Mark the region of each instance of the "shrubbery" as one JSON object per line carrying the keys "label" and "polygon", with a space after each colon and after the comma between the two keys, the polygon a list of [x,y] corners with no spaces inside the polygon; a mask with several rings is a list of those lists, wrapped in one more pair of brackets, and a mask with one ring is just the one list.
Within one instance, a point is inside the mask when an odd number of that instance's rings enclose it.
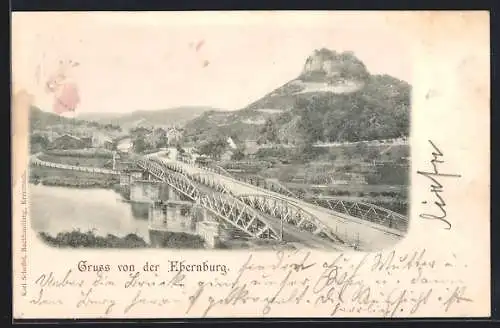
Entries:
{"label": "shrubbery", "polygon": [[[144,239],[135,234],[129,234],[124,237],[118,237],[109,233],[105,237],[101,236],[97,236],[93,230],[82,232],[78,229],[70,232],[60,232],[54,237],[44,232],[39,232],[39,237],[49,245],[57,247],[86,248],[145,248],[150,246]],[[185,233],[161,232],[163,243],[159,246],[167,248],[182,248],[199,249],[204,248],[204,240],[199,236]]]}
{"label": "shrubbery", "polygon": [[165,236],[164,241],[162,247],[169,248],[180,248],[199,249],[204,248],[204,241],[201,236],[184,233],[164,232]]}
{"label": "shrubbery", "polygon": [[65,247],[78,248],[82,247],[105,248],[141,248],[148,247],[147,243],[140,237],[135,234],[129,234],[124,237],[118,237],[109,233],[106,237],[96,236],[94,231],[90,230],[84,233],[79,230],[75,230],[70,232],[59,232],[55,238],[44,232],[39,233],[40,238],[50,245],[57,247]]}

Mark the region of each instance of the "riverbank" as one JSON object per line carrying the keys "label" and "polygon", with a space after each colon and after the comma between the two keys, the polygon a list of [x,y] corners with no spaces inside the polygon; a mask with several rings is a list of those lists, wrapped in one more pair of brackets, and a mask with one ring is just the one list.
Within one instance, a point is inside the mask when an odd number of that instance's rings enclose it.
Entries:
{"label": "riverbank", "polygon": [[118,237],[112,234],[107,234],[105,237],[96,235],[94,231],[90,230],[86,232],[78,230],[74,230],[70,232],[60,232],[55,237],[41,231],[38,236],[49,245],[55,247],[88,248],[147,248],[154,247],[184,249],[204,249],[205,245],[204,241],[200,236],[179,232],[153,232],[153,239],[151,244],[146,242],[143,238],[133,233],[128,234],[124,237]]}
{"label": "riverbank", "polygon": [[77,188],[98,188],[119,190],[119,176],[114,176],[102,174],[95,174],[87,172],[73,171],[47,167],[31,166],[29,178],[29,182],[35,184],[40,184],[50,186],[55,186]]}
{"label": "riverbank", "polygon": [[51,246],[56,247],[64,247],[79,248],[83,247],[100,248],[145,248],[150,246],[143,239],[135,234],[129,234],[124,237],[119,237],[109,234],[105,237],[95,235],[94,231],[90,230],[84,233],[78,230],[75,230],[71,232],[60,232],[54,237],[44,232],[40,232],[38,235],[42,240]]}
{"label": "riverbank", "polygon": [[29,182],[36,184],[41,183],[42,185],[49,186],[69,187],[74,188],[97,188],[108,189],[119,190],[119,184],[117,184],[113,181],[99,180],[86,180],[70,178],[50,177],[46,177],[38,180],[34,179]]}
{"label": "riverbank", "polygon": [[[43,232],[38,233],[39,238],[52,247],[65,248],[148,248],[152,247],[159,248],[182,249],[205,249],[205,242],[200,236],[181,232],[168,232],[150,231],[151,243],[147,243],[144,239],[137,235],[132,233],[128,234],[124,237],[118,237],[112,234],[108,234],[105,236],[97,236],[94,231],[90,230],[85,232],[78,230],[74,230],[70,232],[60,232],[54,237],[47,233]],[[216,248],[221,249],[284,250],[292,251],[298,248],[290,243],[279,241],[254,239],[250,240],[242,239],[233,239],[219,242]]]}
{"label": "riverbank", "polygon": [[100,156],[93,157],[85,156],[79,156],[59,155],[55,155],[51,153],[44,153],[37,156],[39,160],[51,163],[68,165],[75,166],[89,167],[100,168],[113,169],[113,163],[112,158]]}

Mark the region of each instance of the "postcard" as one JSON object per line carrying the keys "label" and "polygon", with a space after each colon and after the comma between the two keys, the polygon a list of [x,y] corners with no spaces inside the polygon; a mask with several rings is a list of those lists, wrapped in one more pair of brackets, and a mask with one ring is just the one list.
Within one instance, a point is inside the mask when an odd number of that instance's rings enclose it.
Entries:
{"label": "postcard", "polygon": [[181,318],[303,318],[489,317],[490,313],[490,60],[489,13],[478,11],[432,12],[280,11],[226,12],[14,12],[12,16],[12,63],[13,313],[15,319]]}

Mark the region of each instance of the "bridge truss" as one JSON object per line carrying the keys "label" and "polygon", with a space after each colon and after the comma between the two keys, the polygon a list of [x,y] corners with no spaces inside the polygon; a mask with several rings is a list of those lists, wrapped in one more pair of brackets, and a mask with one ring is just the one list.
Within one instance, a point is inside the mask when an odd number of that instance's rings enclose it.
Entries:
{"label": "bridge truss", "polygon": [[408,218],[405,216],[400,214],[373,204],[343,199],[329,198],[315,198],[311,201],[317,205],[330,209],[333,211],[349,215],[356,218],[371,222],[404,232],[406,232],[408,228]]}
{"label": "bridge truss", "polygon": [[238,200],[252,208],[277,219],[285,224],[293,226],[299,230],[316,235],[335,243],[345,243],[314,215],[302,209],[297,205],[284,198],[277,196],[261,194],[255,194],[235,195],[222,184],[217,177],[212,174],[206,173],[197,173],[191,174],[186,172],[181,165],[170,162],[165,162],[160,159],[152,159],[156,162],[173,171],[177,172],[190,179],[216,190],[221,193],[231,195]]}
{"label": "bridge truss", "polygon": [[141,168],[147,171],[156,178],[168,184],[182,194],[186,196],[212,213],[225,222],[238,229],[255,238],[280,240],[281,237],[276,230],[267,223],[260,213],[241,201],[228,194],[221,192],[203,192],[185,176],[176,172],[171,172],[163,167],[163,163],[150,159],[141,159],[137,161],[137,165]]}
{"label": "bridge truss", "polygon": [[[224,202],[220,199],[218,205],[223,207],[236,199],[237,203],[230,205],[240,207],[244,204],[251,208],[283,221],[285,224],[293,226],[298,229],[321,237],[337,243],[345,243],[341,239],[315,216],[301,208],[288,199],[278,195],[302,199],[280,184],[273,184],[273,181],[267,181],[262,177],[256,176],[253,182],[260,178],[259,182],[250,184],[275,192],[277,195],[261,194],[255,194],[235,195],[228,189],[212,174],[194,173],[188,173],[183,166],[175,162],[163,161],[157,158],[149,158],[148,160],[180,175],[186,180],[185,185],[191,180],[215,190],[225,197]],[[331,198],[325,199],[319,198],[304,201],[331,211],[333,215],[346,215],[402,232],[406,232],[408,227],[408,217],[373,204],[351,200]],[[228,172],[211,167],[201,167],[206,171],[224,175],[243,182],[248,183],[245,179],[233,177]],[[214,211],[219,215],[228,215],[232,213],[224,210]],[[231,217],[228,222],[236,223]],[[181,188],[188,188],[187,184]]]}
{"label": "bridge truss", "polygon": [[257,175],[247,175],[244,177],[235,177],[237,180],[257,186],[286,196],[291,197],[298,198],[294,193],[277,181],[265,178],[261,176]]}
{"label": "bridge truss", "polygon": [[248,194],[246,195],[239,195],[238,198],[248,205],[276,218],[299,229],[313,234],[336,243],[345,243],[314,215],[298,206],[283,198],[277,196],[261,194]]}

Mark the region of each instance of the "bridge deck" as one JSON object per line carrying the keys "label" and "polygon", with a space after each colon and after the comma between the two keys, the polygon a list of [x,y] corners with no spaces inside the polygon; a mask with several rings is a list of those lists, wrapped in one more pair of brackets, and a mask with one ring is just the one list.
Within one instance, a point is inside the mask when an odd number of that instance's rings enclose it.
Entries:
{"label": "bridge deck", "polygon": [[366,221],[344,214],[334,212],[325,208],[300,200],[282,195],[235,179],[230,177],[207,171],[199,167],[192,165],[168,159],[168,162],[174,163],[182,166],[187,173],[192,174],[202,174],[211,175],[215,177],[229,190],[236,195],[255,194],[270,195],[284,199],[295,204],[314,215],[332,230],[336,232],[339,236],[350,243],[357,243],[361,249],[378,250],[395,245],[404,235],[397,231]]}
{"label": "bridge deck", "polygon": [[[301,231],[295,227],[288,224],[283,224],[283,235],[285,242],[298,243],[311,248],[327,249],[346,250],[347,248],[340,245],[335,245],[330,242],[312,234]],[[261,216],[275,231],[281,231],[281,224],[280,220],[275,217],[262,213]],[[202,193],[205,192],[205,193],[214,192],[210,188],[202,184],[193,181],[193,183]]]}

